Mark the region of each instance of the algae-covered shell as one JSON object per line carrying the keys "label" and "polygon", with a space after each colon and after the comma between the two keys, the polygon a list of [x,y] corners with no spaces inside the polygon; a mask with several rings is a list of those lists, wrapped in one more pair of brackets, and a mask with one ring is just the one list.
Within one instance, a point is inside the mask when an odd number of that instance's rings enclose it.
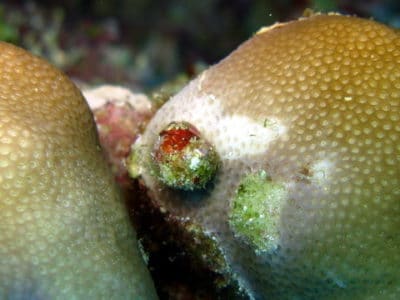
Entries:
{"label": "algae-covered shell", "polygon": [[[207,70],[163,106],[149,124],[138,145],[142,150],[142,177],[152,199],[177,219],[188,220],[200,226],[216,240],[228,264],[227,275],[238,281],[244,291],[253,299],[394,299],[400,297],[400,238],[398,234],[400,206],[400,38],[398,32],[374,21],[339,15],[315,15],[300,20],[277,25],[261,30],[220,63]],[[222,162],[213,184],[205,193],[180,193],[164,185],[151,170],[151,153],[161,131],[172,122],[188,122],[197,128],[203,137],[214,147]],[[245,224],[249,214],[258,220]],[[240,213],[250,207],[252,214]],[[258,230],[262,238],[254,235],[252,230]]]}
{"label": "algae-covered shell", "polygon": [[172,188],[183,190],[189,190],[204,189],[212,180],[218,168],[218,157],[212,145],[207,142],[191,124],[184,122],[177,123],[173,122],[159,133],[159,139],[155,145],[152,156],[155,170],[160,181]]}

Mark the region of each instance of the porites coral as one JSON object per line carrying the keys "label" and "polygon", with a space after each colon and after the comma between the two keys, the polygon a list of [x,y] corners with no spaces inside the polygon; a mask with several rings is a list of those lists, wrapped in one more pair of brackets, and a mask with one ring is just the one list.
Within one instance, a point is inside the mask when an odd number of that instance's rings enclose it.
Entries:
{"label": "porites coral", "polygon": [[[400,94],[400,38],[397,32],[374,21],[339,15],[316,15],[300,20],[277,25],[261,30],[225,59],[204,72],[162,107],[149,124],[142,138],[135,147],[141,151],[142,177],[154,202],[177,219],[188,220],[200,226],[217,242],[229,265],[227,272],[240,283],[249,296],[259,299],[385,299],[399,297],[400,241],[398,237],[400,202],[399,144]],[[204,138],[214,146],[221,160],[221,166],[211,186],[202,193],[182,193],[166,186],[151,172],[151,152],[161,130],[170,122],[188,122],[197,128]],[[243,179],[259,172],[267,172],[269,184],[284,187],[283,197],[274,211],[279,213],[278,221],[274,222],[275,244],[263,249],[256,248],[229,221],[238,188],[243,185]]]}
{"label": "porites coral", "polygon": [[80,92],[69,79],[49,64],[21,49],[6,43],[0,43],[0,264],[0,299],[153,299],[157,298],[154,288],[139,251],[134,231],[131,226],[122,200],[102,155],[98,140],[92,115]]}

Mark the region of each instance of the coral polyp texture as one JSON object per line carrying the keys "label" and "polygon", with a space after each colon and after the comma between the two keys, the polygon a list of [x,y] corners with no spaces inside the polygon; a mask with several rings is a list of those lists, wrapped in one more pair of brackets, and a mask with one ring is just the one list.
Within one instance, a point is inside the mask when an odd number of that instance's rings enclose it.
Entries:
{"label": "coral polyp texture", "polygon": [[140,253],[135,236],[122,200],[100,148],[92,115],[82,95],[70,80],[49,64],[21,49],[6,43],[0,43],[0,282],[0,299],[157,299],[154,288]]}
{"label": "coral polyp texture", "polygon": [[[134,147],[140,150],[138,170],[153,202],[176,220],[193,224],[213,240],[227,264],[225,276],[238,283],[244,294],[253,299],[395,299],[400,297],[400,238],[398,231],[400,224],[400,37],[398,32],[374,21],[334,14],[312,16],[262,29],[225,59],[201,74],[159,109]],[[153,151],[161,133],[171,122],[188,122],[214,147],[220,159],[220,165],[212,184],[200,191],[182,192],[166,184],[152,169]]]}

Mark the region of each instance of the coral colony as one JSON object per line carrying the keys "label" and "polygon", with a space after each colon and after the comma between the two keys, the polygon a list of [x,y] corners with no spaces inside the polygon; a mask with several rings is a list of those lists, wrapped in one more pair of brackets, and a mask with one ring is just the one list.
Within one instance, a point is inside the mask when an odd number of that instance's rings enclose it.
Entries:
{"label": "coral colony", "polygon": [[[127,115],[109,105],[98,116],[101,138],[111,149],[118,177],[125,162],[129,173],[145,189],[132,192],[145,194],[152,211],[159,210],[187,254],[220,275],[217,287],[235,286],[237,296],[253,299],[397,299],[400,295],[400,238],[398,234],[400,207],[400,33],[375,21],[334,14],[312,14],[306,18],[263,28],[221,62],[207,69],[158,109],[149,121],[139,119],[145,130],[118,130],[121,124],[130,124],[136,108]],[[45,62],[16,47],[0,43],[0,206],[0,298],[13,299],[74,299],[156,299],[156,293],[137,246],[136,236],[129,224],[126,211],[99,147],[92,116],[80,93],[66,77]],[[121,152],[115,137],[124,136],[124,142],[131,133],[135,135],[128,160],[125,141]],[[124,116],[124,122],[118,123],[119,116]]]}
{"label": "coral colony", "polygon": [[[147,188],[152,203],[170,215],[174,225],[187,231],[194,226],[205,233],[225,260],[226,269],[220,271],[227,281],[236,282],[239,291],[253,299],[394,299],[400,296],[400,240],[398,235],[400,206],[399,140],[400,136],[400,37],[398,32],[374,21],[334,14],[326,15],[316,14],[296,21],[275,25],[261,30],[226,58],[202,73],[161,107],[150,121],[141,137],[134,145],[136,174]],[[205,142],[205,149],[213,149],[218,156],[218,171],[214,175],[214,158],[207,173],[194,175],[190,166],[197,166],[208,151],[200,157],[193,156],[200,136]],[[203,179],[211,184],[192,185]]]}

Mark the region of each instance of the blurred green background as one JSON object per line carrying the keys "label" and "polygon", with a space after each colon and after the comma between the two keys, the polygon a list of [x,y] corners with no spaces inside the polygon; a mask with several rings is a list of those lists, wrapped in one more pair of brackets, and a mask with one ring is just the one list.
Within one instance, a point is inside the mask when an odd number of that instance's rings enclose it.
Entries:
{"label": "blurred green background", "polygon": [[76,79],[92,84],[106,83],[115,83],[142,90],[150,89],[183,73],[191,76],[201,69],[220,60],[261,27],[279,21],[286,21],[300,17],[306,8],[324,12],[333,11],[376,19],[396,28],[400,28],[400,0],[377,1],[323,0],[308,1],[212,0],[192,1],[172,0],[168,1],[156,0],[85,0],[17,1],[0,2],[0,39],[17,44],[49,60]]}

